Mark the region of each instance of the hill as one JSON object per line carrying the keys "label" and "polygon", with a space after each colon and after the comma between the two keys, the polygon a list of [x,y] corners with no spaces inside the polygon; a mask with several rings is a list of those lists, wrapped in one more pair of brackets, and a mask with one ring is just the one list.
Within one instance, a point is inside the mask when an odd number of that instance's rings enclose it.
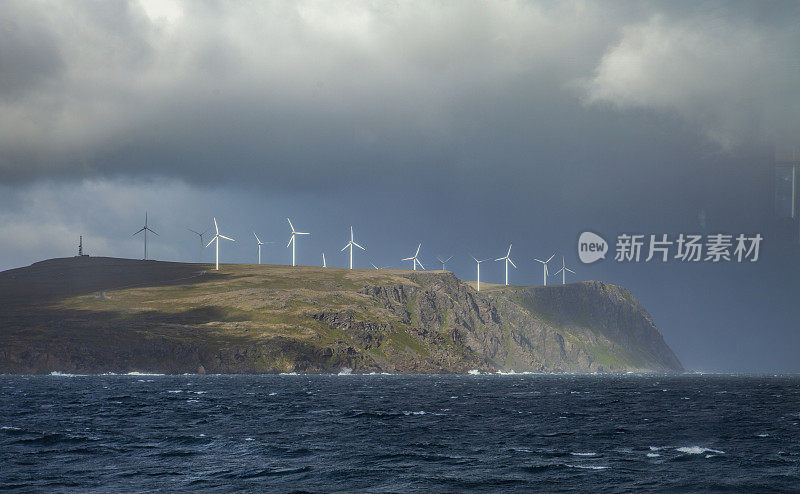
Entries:
{"label": "hill", "polygon": [[463,373],[473,369],[489,372],[499,371],[575,372],[682,371],[681,364],[667,345],[647,312],[626,289],[597,281],[544,287],[487,286],[481,293],[449,272],[417,272],[402,270],[363,270],[265,265],[224,265],[218,273],[210,265],[86,257],[55,259],[0,273],[0,299],[6,301],[0,309],[0,373],[47,373],[54,371],[77,373],[127,372],[198,373],[340,372]]}

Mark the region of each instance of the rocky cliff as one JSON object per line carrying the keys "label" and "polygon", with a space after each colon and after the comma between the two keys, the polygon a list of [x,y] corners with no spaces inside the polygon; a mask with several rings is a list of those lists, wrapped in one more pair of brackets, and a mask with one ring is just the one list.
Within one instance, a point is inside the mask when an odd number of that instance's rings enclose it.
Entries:
{"label": "rocky cliff", "polygon": [[100,258],[54,259],[0,274],[0,296],[9,302],[0,311],[0,373],[46,373],[54,371],[78,373],[125,372],[203,373],[332,372],[462,373],[475,369],[486,372],[506,371],[569,372],[682,371],[681,364],[666,344],[650,316],[626,289],[596,281],[544,287],[488,287],[480,292],[448,272],[415,272],[399,270],[352,270],[277,266],[227,265],[218,273],[204,265]]}

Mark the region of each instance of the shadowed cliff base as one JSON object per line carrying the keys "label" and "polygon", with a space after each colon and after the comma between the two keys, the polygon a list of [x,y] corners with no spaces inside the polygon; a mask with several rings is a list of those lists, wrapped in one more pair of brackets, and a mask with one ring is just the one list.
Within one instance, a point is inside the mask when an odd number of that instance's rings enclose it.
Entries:
{"label": "shadowed cliff base", "polygon": [[328,373],[350,368],[353,372],[430,373],[465,373],[471,370],[530,372],[677,372],[684,370],[646,311],[626,289],[596,281],[544,287],[482,286],[481,293],[449,272],[417,272],[402,270],[356,270],[266,265],[224,265],[218,273],[210,265],[106,258],[63,258],[0,273],[0,297],[8,301],[0,310],[0,373],[47,373],[55,371],[75,373],[131,372],[188,373]]}

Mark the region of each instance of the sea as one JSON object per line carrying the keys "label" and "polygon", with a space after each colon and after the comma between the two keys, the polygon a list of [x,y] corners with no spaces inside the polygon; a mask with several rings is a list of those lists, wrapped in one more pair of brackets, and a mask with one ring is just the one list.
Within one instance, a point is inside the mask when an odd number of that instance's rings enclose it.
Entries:
{"label": "sea", "polygon": [[800,492],[800,376],[692,375],[286,375],[58,375],[0,377],[0,489],[25,492],[635,492]]}

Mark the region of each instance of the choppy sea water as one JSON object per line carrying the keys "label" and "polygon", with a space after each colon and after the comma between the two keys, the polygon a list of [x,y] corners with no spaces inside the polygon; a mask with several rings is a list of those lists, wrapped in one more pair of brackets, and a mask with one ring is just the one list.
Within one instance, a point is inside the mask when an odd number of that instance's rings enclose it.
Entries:
{"label": "choppy sea water", "polygon": [[98,376],[0,376],[0,488],[55,491],[292,491],[441,492],[594,491],[800,491],[800,376],[561,376],[521,375],[443,376],[186,376]]}

